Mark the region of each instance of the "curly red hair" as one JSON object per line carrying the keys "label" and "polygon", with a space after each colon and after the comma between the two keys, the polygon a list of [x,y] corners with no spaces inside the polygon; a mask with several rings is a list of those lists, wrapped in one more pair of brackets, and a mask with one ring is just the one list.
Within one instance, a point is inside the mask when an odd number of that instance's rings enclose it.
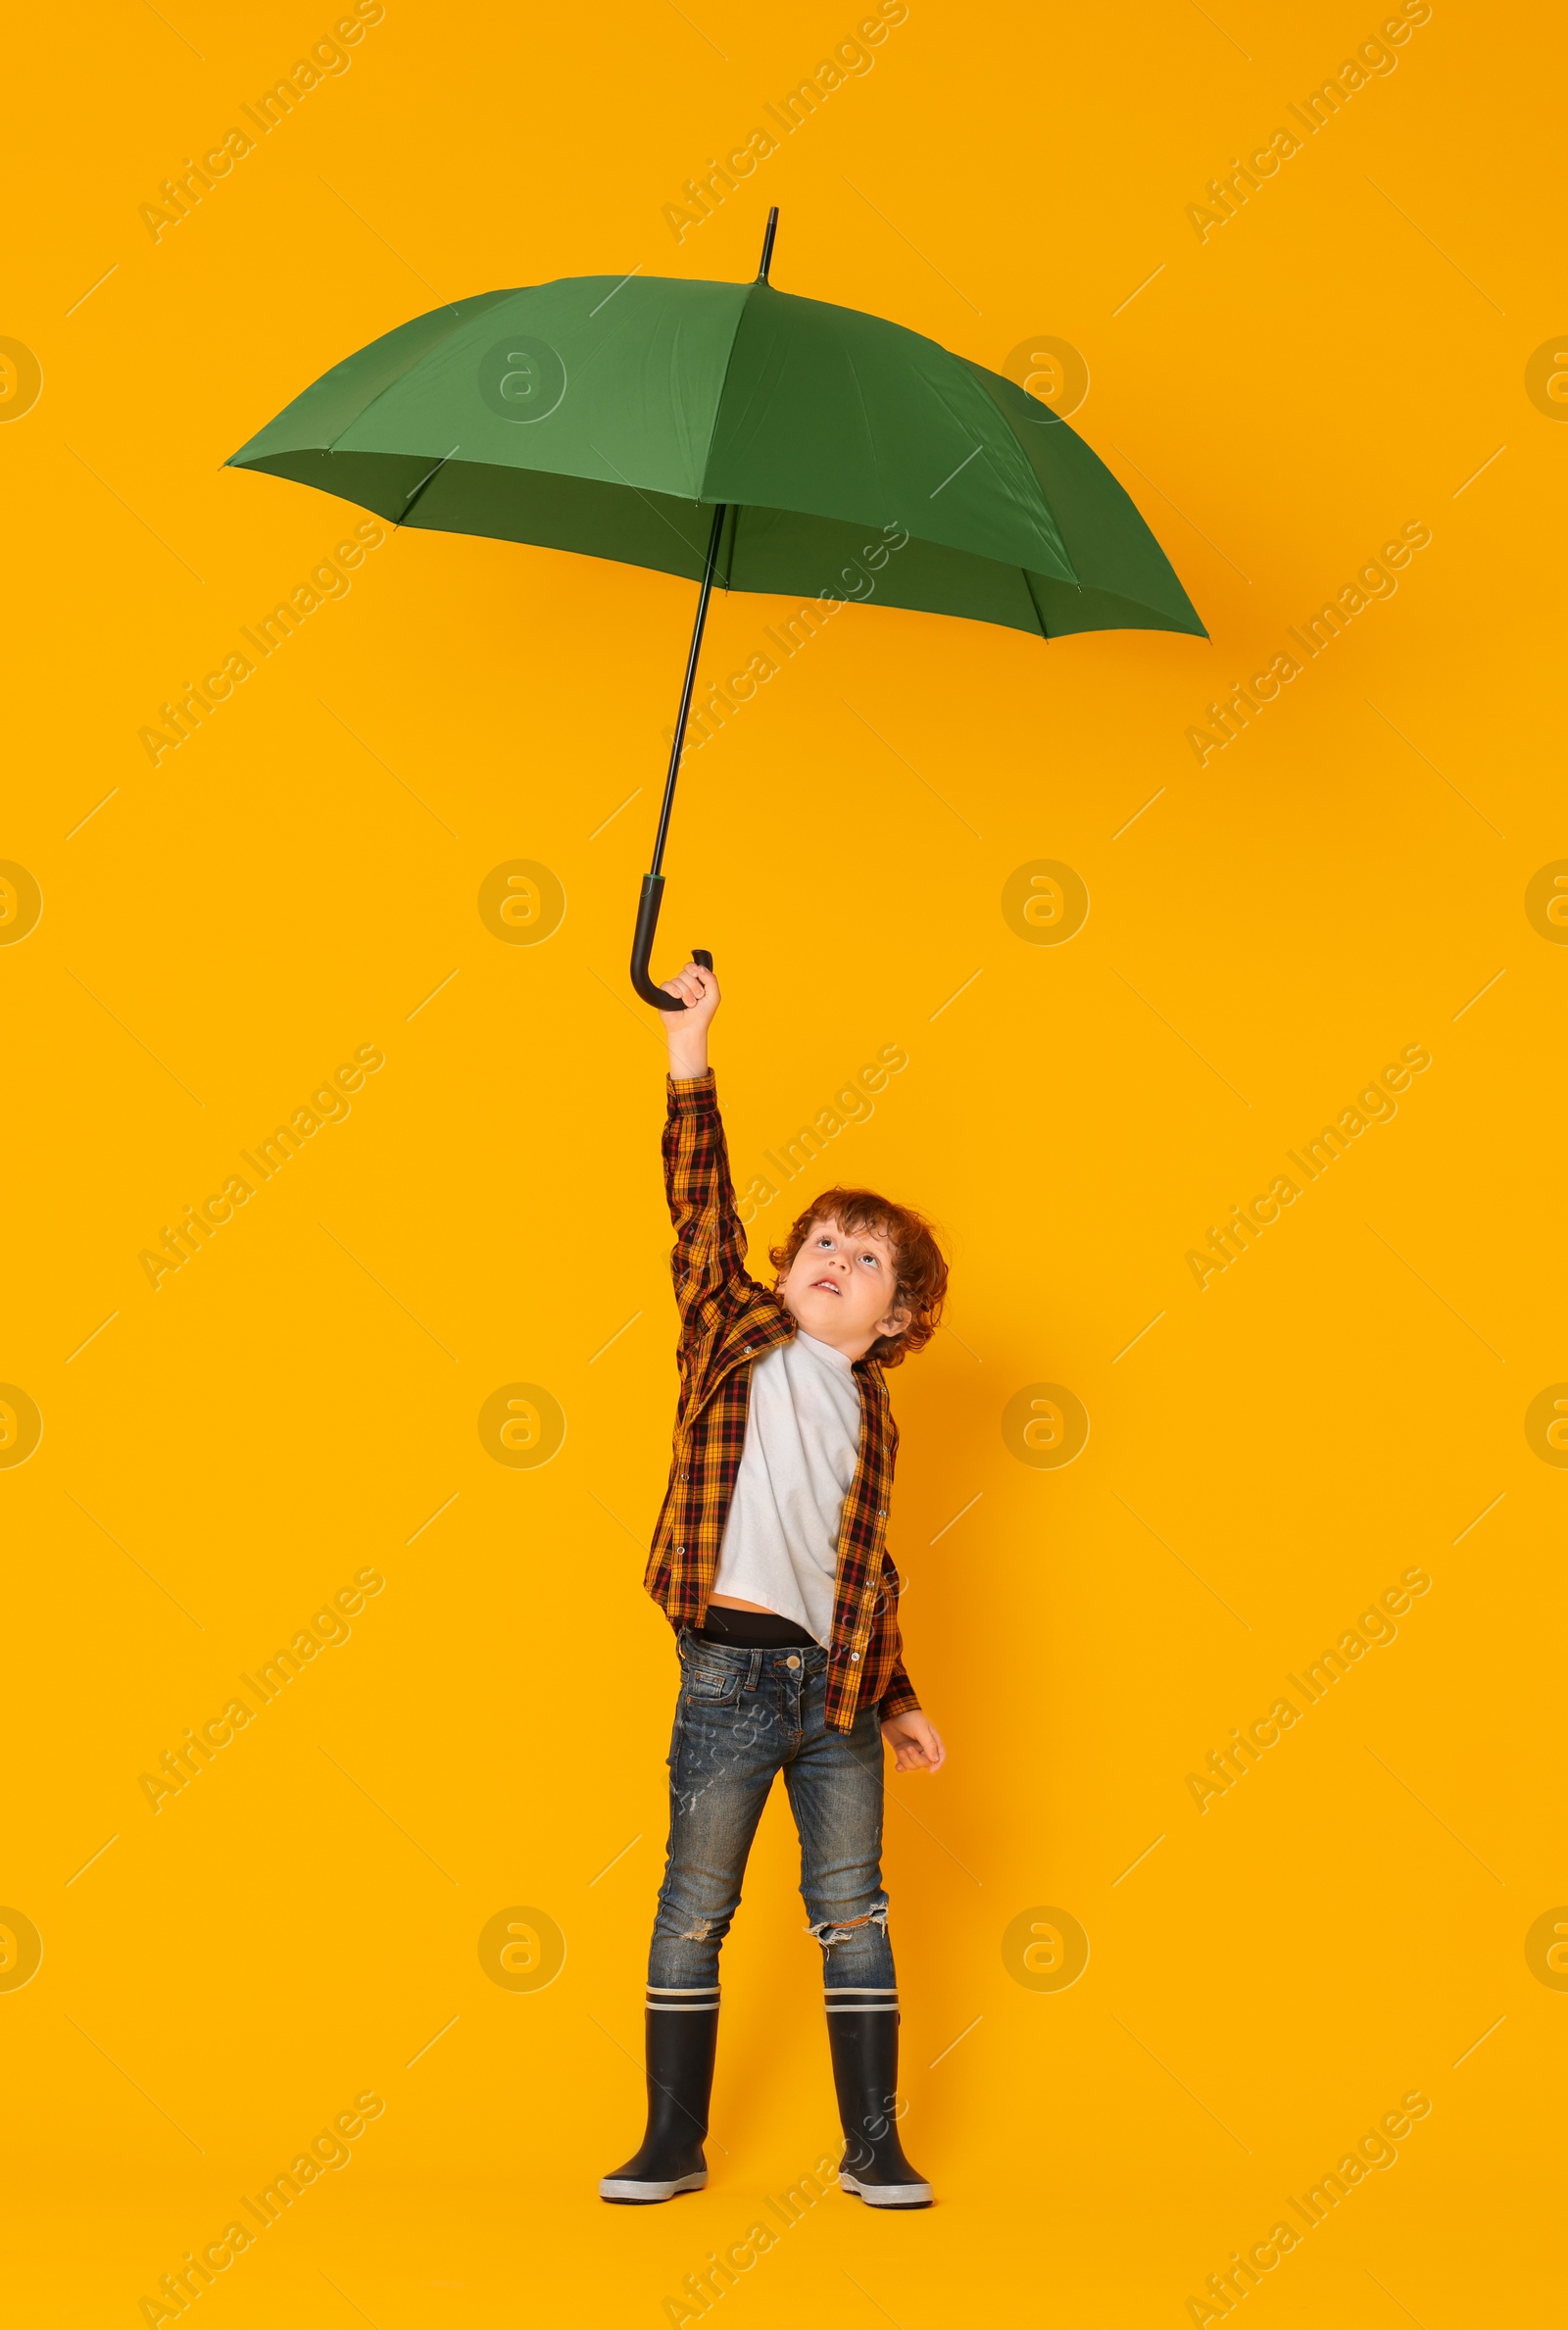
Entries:
{"label": "curly red hair", "polygon": [[768,1250],[780,1283],[786,1277],[812,1224],[828,1220],[847,1233],[870,1231],[885,1238],[893,1249],[897,1282],[891,1309],[906,1309],[910,1316],[900,1335],[878,1337],[865,1355],[885,1367],[895,1366],[929,1343],[938,1326],[948,1289],[949,1267],[932,1225],[916,1212],[865,1189],[836,1186],[824,1192],[795,1219],[782,1242]]}

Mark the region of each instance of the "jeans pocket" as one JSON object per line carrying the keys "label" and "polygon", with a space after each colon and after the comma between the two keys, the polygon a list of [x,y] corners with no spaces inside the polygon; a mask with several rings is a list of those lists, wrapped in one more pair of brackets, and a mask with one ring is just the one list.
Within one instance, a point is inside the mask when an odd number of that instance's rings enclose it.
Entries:
{"label": "jeans pocket", "polygon": [[689,1703],[705,1708],[733,1707],[738,1700],[742,1675],[741,1667],[727,1661],[707,1659],[698,1651],[687,1660],[685,1669],[685,1695]]}

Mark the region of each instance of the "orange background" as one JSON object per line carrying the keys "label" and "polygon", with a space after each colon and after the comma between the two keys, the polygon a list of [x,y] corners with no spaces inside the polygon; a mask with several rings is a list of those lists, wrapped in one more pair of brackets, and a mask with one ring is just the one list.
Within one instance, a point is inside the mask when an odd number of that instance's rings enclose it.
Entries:
{"label": "orange background", "polygon": [[[42,1443],[1,1477],[9,1576],[7,1905],[43,1937],[39,1971],[1,1996],[9,2184],[34,2234],[7,2267],[19,2321],[122,2322],[365,2090],[386,2109],[197,2305],[216,2323],[655,2322],[833,2142],[832,2090],[785,1809],[771,1805],[730,1949],[708,2192],[669,2209],[607,2212],[593,2189],[640,2128],[640,1979],[662,1846],[672,1644],[638,1580],[668,1449],[672,1331],[658,1158],[662,1046],[623,974],[694,597],[677,579],[468,538],[394,536],[183,744],[151,765],[137,732],[326,556],[362,514],[220,462],[331,363],[444,297],[597,271],[746,277],[776,201],[775,284],[889,315],[998,370],[1049,334],[1089,366],[1075,423],[1140,501],[1213,633],[1039,641],[876,606],[847,609],[687,766],[661,951],[711,945],[727,996],[713,1040],[738,1177],[889,1043],[909,1061],[825,1162],[934,1213],[954,1250],[953,1331],[895,1378],[907,1657],[952,1762],[891,1786],[888,1867],[903,1986],[906,2141],[942,2205],[890,2222],[829,2193],[709,2308],[750,2324],[1169,2323],[1412,2089],[1433,2108],[1254,2294],[1276,2324],[1453,2325],[1539,2304],[1548,2284],[1565,2002],[1533,1926],[1568,1895],[1556,1806],[1563,1475],[1526,1410],[1560,1381],[1561,933],[1524,894],[1568,849],[1558,760],[1560,421],[1554,24],[1442,0],[1381,74],[1202,241],[1186,210],[1378,29],[1370,5],[1282,23],[1252,0],[1042,15],[917,1],[858,73],[680,243],[662,212],[855,28],[853,9],[459,13],[394,0],[334,74],[155,242],[138,210],[330,29],[330,12],[137,5],[24,30],[8,162],[14,233],[1,331],[38,358],[43,393],[0,430],[13,554],[4,857],[40,885],[37,927],[3,946],[10,1228],[1,1377],[37,1403]],[[153,1290],[136,1258],[363,1045],[386,1063],[196,1259]],[[1237,1264],[1200,1289],[1184,1257],[1410,1044],[1433,1064]],[[1234,741],[1200,765],[1185,732],[1411,521],[1431,543]],[[386,1586],[214,1762],[153,1814],[138,1780],[368,1565]],[[1432,1587],[1230,1792],[1199,1810],[1186,1780],[1414,1565]],[[552,870],[567,908],[546,944],[503,945],[476,907],[486,874],[519,858]],[[567,1433],[547,1466],[505,1468],[479,1441],[482,1403],[519,1381],[559,1401]],[[1092,904],[1070,944],[1027,944],[1001,908],[1009,875],[1039,859],[1072,868]],[[560,1976],[519,1996],[485,1977],[480,1930],[522,1904],[565,1937]],[[1069,1466],[1020,1462],[1003,1413],[1047,1382],[1081,1401],[1092,1429]],[[1070,1988],[1029,1988],[1017,1933],[1047,1907],[1077,1921],[1091,1957]],[[719,599],[703,669],[722,679],[788,606]]]}

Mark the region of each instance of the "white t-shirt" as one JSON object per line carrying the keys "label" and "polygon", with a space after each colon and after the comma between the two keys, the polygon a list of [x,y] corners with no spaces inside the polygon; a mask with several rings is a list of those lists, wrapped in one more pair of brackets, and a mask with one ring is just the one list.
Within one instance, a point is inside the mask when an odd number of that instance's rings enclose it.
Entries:
{"label": "white t-shirt", "polygon": [[837,1350],[798,1329],[793,1339],[753,1363],[747,1430],[712,1591],[760,1605],[802,1626],[822,1646],[830,1644],[841,1508],[858,1466],[860,1432],[860,1394],[852,1362]]}

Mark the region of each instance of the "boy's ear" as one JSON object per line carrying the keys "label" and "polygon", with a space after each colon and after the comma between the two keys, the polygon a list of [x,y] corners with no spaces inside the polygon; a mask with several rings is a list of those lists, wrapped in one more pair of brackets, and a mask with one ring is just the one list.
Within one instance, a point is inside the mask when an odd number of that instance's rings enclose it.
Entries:
{"label": "boy's ear", "polygon": [[912,1314],[907,1307],[900,1307],[890,1311],[879,1323],[877,1331],[879,1335],[895,1339],[906,1330]]}

